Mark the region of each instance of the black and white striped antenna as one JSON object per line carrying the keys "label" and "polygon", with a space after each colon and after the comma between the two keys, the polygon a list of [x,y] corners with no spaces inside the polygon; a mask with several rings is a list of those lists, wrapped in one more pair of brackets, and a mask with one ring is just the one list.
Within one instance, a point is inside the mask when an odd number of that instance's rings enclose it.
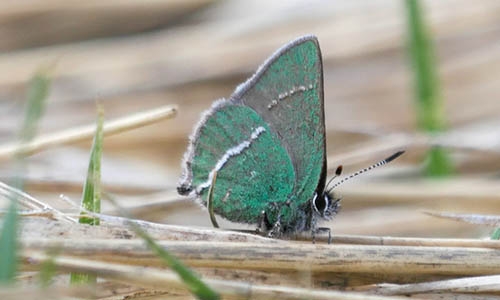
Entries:
{"label": "black and white striped antenna", "polygon": [[341,165],[339,165],[336,169],[335,174],[327,183],[325,187],[325,189],[327,188],[334,179],[340,176],[343,170],[343,166]]}
{"label": "black and white striped antenna", "polygon": [[[335,188],[347,181],[361,174],[376,168],[384,165],[392,161],[403,154],[406,151],[398,151],[390,156],[368,167],[358,171],[346,177],[335,183],[332,187],[328,189],[327,193],[329,193]],[[340,174],[339,169],[342,170],[340,165],[336,171],[336,175],[329,181],[327,185],[335,178]]]}

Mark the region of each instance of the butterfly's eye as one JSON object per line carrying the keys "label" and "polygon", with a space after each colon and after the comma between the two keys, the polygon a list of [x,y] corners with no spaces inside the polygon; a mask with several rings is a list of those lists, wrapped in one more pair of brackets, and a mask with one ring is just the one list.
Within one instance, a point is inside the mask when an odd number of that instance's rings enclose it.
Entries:
{"label": "butterfly's eye", "polygon": [[324,216],[325,210],[327,209],[329,202],[329,198],[328,194],[324,193],[321,198],[320,196],[319,198],[317,194],[313,197],[313,206],[315,211],[322,216]]}

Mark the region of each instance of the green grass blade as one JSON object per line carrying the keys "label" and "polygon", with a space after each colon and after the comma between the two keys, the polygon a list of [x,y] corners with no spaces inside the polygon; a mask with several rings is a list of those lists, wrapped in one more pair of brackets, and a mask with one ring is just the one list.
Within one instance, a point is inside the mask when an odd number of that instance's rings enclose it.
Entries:
{"label": "green grass blade", "polygon": [[12,200],[9,206],[8,212],[5,216],[0,235],[0,283],[2,284],[13,283],[17,269],[17,258],[18,244],[17,240],[18,224],[17,201]]}
{"label": "green grass blade", "polygon": [[[103,141],[103,111],[99,107],[98,114],[97,127],[92,146],[91,151],[87,175],[83,190],[82,201],[82,206],[86,212],[87,211],[100,213],[101,207],[101,190],[100,186],[101,178],[101,161]],[[74,284],[87,284],[96,282],[96,277],[88,274],[72,273],[70,281]],[[99,218],[95,217],[81,216],[78,223],[92,225],[99,225]],[[85,212],[81,213],[85,216]]]}
{"label": "green grass blade", "polygon": [[48,258],[44,261],[42,263],[40,267],[39,278],[40,282],[40,286],[43,288],[49,287],[53,282],[54,276],[56,275],[57,267],[55,262],[55,258],[58,254],[59,253],[59,249],[53,249],[48,251]]}
{"label": "green grass blade", "polygon": [[[414,0],[406,0],[406,5],[408,18],[409,44],[409,50],[413,69],[415,84],[415,95],[418,125],[421,130],[431,133],[435,133],[445,130],[445,120],[443,107],[432,44],[430,36],[425,25],[423,14],[420,6],[421,2]],[[427,155],[426,164],[426,173],[431,176],[445,176],[453,173],[453,166],[450,158],[444,149],[436,148],[432,148]]]}
{"label": "green grass blade", "polygon": [[45,103],[49,93],[50,87],[50,79],[45,71],[39,71],[30,80],[27,92],[27,106],[25,114],[25,120],[19,137],[22,142],[26,142],[32,140],[36,133],[37,125],[43,114],[44,113]]}
{"label": "green grass blade", "polygon": [[139,227],[134,224],[136,226],[132,226],[137,234],[147,243],[148,247],[152,250],[174,271],[180,276],[182,280],[188,287],[191,293],[192,293],[199,299],[207,300],[211,300],[220,299],[219,295],[207,285],[194,273],[186,266],[180,261],[159,245],[155,242],[153,238],[149,236],[146,232],[142,231]]}
{"label": "green grass blade", "polygon": [[[203,282],[199,277],[179,260],[155,242],[153,238],[144,231],[136,224],[132,221],[127,222],[137,235],[143,239],[151,250],[163,260],[172,270],[178,274],[181,279],[186,285],[192,294],[194,294],[198,299],[209,300],[215,300],[220,299],[220,295]],[[120,214],[131,219],[127,212],[120,207],[112,197],[108,198],[120,212]]]}
{"label": "green grass blade", "polygon": [[[7,213],[3,219],[0,235],[0,283],[10,283],[14,281],[17,270],[17,262],[18,244],[17,240],[19,217],[17,211],[17,199],[12,197]],[[50,80],[46,71],[38,71],[31,79],[27,88],[26,108],[25,117],[19,135],[19,139],[21,143],[29,142],[36,134],[39,121],[43,115],[46,101],[50,88]],[[16,173],[12,185],[18,189],[23,189],[23,182],[20,176],[25,170],[23,153],[17,153],[15,156]]]}
{"label": "green grass blade", "polygon": [[[82,207],[87,211],[100,213],[101,205],[101,191],[100,187],[101,175],[101,162],[103,139],[103,112],[99,108],[96,132],[92,145],[88,169],[87,175],[83,190],[82,201]],[[95,217],[80,217],[79,222],[83,224],[95,225],[99,225],[99,219]]]}
{"label": "green grass blade", "polygon": [[490,239],[495,240],[499,240],[500,238],[500,228],[496,228],[490,236]]}
{"label": "green grass blade", "polygon": [[[38,124],[45,111],[46,101],[48,97],[50,89],[50,80],[47,70],[39,70],[30,80],[27,89],[25,117],[18,137],[20,143],[27,143],[35,137]],[[12,185],[19,190],[23,190],[24,183],[22,181],[20,175],[25,172],[24,159],[24,153],[18,152],[15,156],[15,171],[16,173]]]}

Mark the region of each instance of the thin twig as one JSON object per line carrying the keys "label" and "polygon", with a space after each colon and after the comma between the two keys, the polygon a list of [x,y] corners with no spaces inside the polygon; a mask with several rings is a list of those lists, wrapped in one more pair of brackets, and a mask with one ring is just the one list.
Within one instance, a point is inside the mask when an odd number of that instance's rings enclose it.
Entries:
{"label": "thin twig", "polygon": [[[500,267],[500,250],[480,248],[442,247],[393,246],[349,245],[327,245],[295,243],[246,243],[203,241],[159,241],[162,247],[166,247],[172,254],[195,267],[211,267],[225,269],[284,271],[302,271],[314,273],[329,272],[404,274],[468,275],[472,276],[497,274]],[[156,266],[160,260],[146,249],[142,241],[138,240],[66,239],[48,239],[30,238],[21,240],[24,250],[42,250],[58,247],[62,254],[84,257],[103,258],[110,262],[132,263],[144,266]]]}
{"label": "thin twig", "polygon": [[47,204],[40,201],[28,194],[18,189],[11,186],[0,181],[0,194],[8,198],[12,199],[16,199],[22,205],[30,209],[35,211],[39,211],[50,212],[49,215],[59,220],[63,220],[72,222],[73,224],[76,220],[68,216],[62,212],[54,208]]}
{"label": "thin twig", "polygon": [[[95,123],[87,125],[37,137],[27,143],[21,144],[17,143],[0,146],[0,161],[12,158],[15,154],[30,155],[51,147],[78,142],[92,138],[95,132]],[[172,118],[176,115],[177,110],[176,106],[166,106],[124,117],[110,121],[104,123],[103,131],[105,136],[116,134],[158,122],[159,121]]]}
{"label": "thin twig", "polygon": [[449,292],[472,293],[496,293],[500,292],[500,275],[494,275],[492,276],[482,276],[445,280],[412,284],[396,285],[377,285],[376,293],[386,295],[405,295],[421,293]]}
{"label": "thin twig", "polygon": [[[63,256],[54,257],[54,262],[60,270],[66,271],[91,273],[103,278],[111,279],[137,285],[166,290],[182,290],[186,287],[173,272],[161,269],[130,266]],[[375,295],[370,295],[353,292],[330,291],[281,286],[255,285],[249,283],[226,280],[220,280],[204,278],[205,282],[226,297],[236,297],[236,299],[274,299],[278,298],[295,299],[360,299],[377,300],[404,299],[393,297],[389,298]],[[48,258],[40,252],[24,252],[24,258],[34,262],[41,262]]]}
{"label": "thin twig", "polygon": [[[346,244],[369,245],[401,246],[439,247],[457,247],[480,248],[500,249],[500,242],[495,240],[468,239],[436,238],[426,238],[404,237],[389,237],[353,235],[345,235],[337,234],[332,237],[333,244]],[[310,236],[305,235],[300,237],[305,240],[310,240]],[[326,242],[327,237],[319,237],[322,241]]]}
{"label": "thin twig", "polygon": [[435,217],[447,219],[473,224],[491,226],[496,227],[500,226],[500,216],[496,215],[492,215],[470,214],[463,214],[444,212],[423,212],[426,214]]}

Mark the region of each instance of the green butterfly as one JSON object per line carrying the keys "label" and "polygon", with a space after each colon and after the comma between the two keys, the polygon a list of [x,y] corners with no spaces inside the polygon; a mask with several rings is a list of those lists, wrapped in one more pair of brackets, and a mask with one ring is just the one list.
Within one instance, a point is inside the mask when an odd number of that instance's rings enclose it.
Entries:
{"label": "green butterfly", "polygon": [[[340,209],[340,198],[336,198],[326,187],[327,164],[326,159],[322,59],[317,37],[304,35],[281,48],[264,63],[250,79],[238,86],[230,98],[217,101],[203,116],[193,132],[183,165],[184,171],[177,190],[182,195],[191,195],[199,199],[203,205],[207,205],[208,192],[216,177],[211,203],[215,213],[231,221],[243,223],[258,223],[260,229],[274,236],[310,230],[314,234],[318,231],[317,219],[331,219]],[[388,162],[383,160],[370,168]]]}

